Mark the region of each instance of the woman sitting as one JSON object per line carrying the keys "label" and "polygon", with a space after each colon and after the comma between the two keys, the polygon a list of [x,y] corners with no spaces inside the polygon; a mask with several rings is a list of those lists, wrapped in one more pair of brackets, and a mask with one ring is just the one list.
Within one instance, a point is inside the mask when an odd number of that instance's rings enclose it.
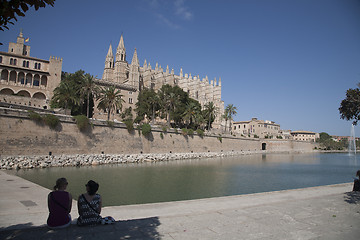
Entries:
{"label": "woman sitting", "polygon": [[63,228],[69,226],[71,222],[71,218],[70,214],[72,206],[72,197],[69,192],[65,191],[67,187],[68,183],[66,178],[59,178],[56,182],[54,189],[48,196],[48,203],[49,215],[47,221],[47,227],[54,229],[59,228]]}
{"label": "woman sitting", "polygon": [[101,224],[102,217],[100,216],[102,204],[102,200],[100,195],[96,193],[99,187],[99,184],[92,180],[90,180],[86,185],[85,184],[87,193],[80,195],[78,199],[78,207],[79,217],[76,223],[80,226]]}
{"label": "woman sitting", "polygon": [[359,179],[355,179],[354,182],[353,191],[360,191],[360,170],[358,170],[356,174],[356,175],[358,178]]}

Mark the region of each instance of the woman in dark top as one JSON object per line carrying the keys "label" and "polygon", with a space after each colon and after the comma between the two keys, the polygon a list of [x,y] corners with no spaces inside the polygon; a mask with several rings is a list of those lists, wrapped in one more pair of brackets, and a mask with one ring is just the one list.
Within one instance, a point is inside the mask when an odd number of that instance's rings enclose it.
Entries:
{"label": "woman in dark top", "polygon": [[80,226],[101,224],[102,217],[100,216],[102,204],[102,200],[100,195],[96,193],[99,187],[99,184],[92,180],[91,180],[84,186],[86,186],[86,190],[87,192],[79,196],[78,201],[78,207],[79,217],[76,223]]}
{"label": "woman in dark top", "polygon": [[360,191],[360,171],[359,169],[356,174],[356,175],[359,179],[355,179],[354,182],[353,191]]}
{"label": "woman in dark top", "polygon": [[54,189],[48,196],[48,203],[49,215],[47,221],[47,226],[51,228],[63,228],[69,226],[71,222],[71,218],[70,214],[72,205],[72,197],[69,192],[65,191],[67,187],[68,183],[66,178],[59,178],[56,182]]}

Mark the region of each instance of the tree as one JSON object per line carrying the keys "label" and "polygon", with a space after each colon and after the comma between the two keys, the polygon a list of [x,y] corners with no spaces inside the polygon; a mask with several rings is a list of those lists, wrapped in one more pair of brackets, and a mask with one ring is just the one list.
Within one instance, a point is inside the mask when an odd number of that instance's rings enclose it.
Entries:
{"label": "tree", "polygon": [[[233,119],[233,115],[234,117],[237,113],[237,108],[232,104],[228,104],[225,109],[225,112],[227,116],[227,120],[231,121],[230,122],[229,127],[229,131],[231,131],[231,122]],[[225,127],[226,129],[226,125],[225,123]]]}
{"label": "tree", "polygon": [[135,110],[137,114],[136,121],[137,122],[139,122],[145,118],[146,115],[154,124],[154,122],[157,115],[156,113],[159,111],[160,107],[159,97],[158,96],[153,89],[145,89],[141,90],[138,96],[138,100],[136,104],[136,108]]}
{"label": "tree", "polygon": [[200,119],[201,113],[201,106],[199,102],[193,99],[189,99],[188,103],[187,103],[185,111],[183,113],[183,118],[186,123],[187,121],[187,127],[196,129],[199,125],[201,121],[201,117]]}
{"label": "tree", "polygon": [[9,30],[8,24],[10,24],[14,25],[14,20],[17,21],[17,16],[25,17],[25,12],[26,12],[30,9],[28,8],[34,7],[36,11],[40,8],[45,8],[47,4],[48,5],[54,6],[54,4],[55,0],[4,0],[0,1],[0,30],[4,31],[4,28]]}
{"label": "tree", "polygon": [[321,132],[319,135],[321,136],[316,140],[324,149],[329,150],[341,150],[345,147],[344,142],[345,141],[335,142],[329,134],[324,132]]}
{"label": "tree", "polygon": [[222,117],[225,121],[225,133],[227,131],[227,127],[228,115],[228,111],[225,107],[224,113]]}
{"label": "tree", "polygon": [[180,100],[180,96],[178,95],[173,87],[167,84],[162,86],[159,92],[158,92],[162,111],[166,116],[167,121],[167,125],[170,126],[170,123],[171,119],[175,119],[171,117],[172,113],[174,113],[177,106]]}
{"label": "tree", "polygon": [[122,98],[124,96],[120,94],[120,90],[116,90],[114,86],[110,86],[102,89],[98,97],[97,96],[97,100],[99,100],[98,109],[106,110],[108,115],[107,119],[109,122],[111,112],[122,109],[122,103],[125,102]]}
{"label": "tree", "polygon": [[[63,90],[59,89],[53,92],[57,95],[56,97],[57,99],[56,101],[52,100],[51,105],[52,108],[64,108],[71,109],[71,114],[74,115],[82,115],[80,114],[86,115],[87,111],[86,105],[92,108],[93,104],[93,100],[91,97],[89,102],[84,95],[82,97],[81,90],[84,84],[86,74],[83,70],[79,70],[73,73],[62,72],[60,85],[58,87],[63,88],[62,84],[67,84],[66,89],[70,90]],[[71,98],[67,102],[67,97],[71,92]],[[65,96],[58,96],[63,94]],[[64,103],[66,100],[67,104]],[[91,111],[89,114],[91,115]]]}
{"label": "tree", "polygon": [[72,86],[70,82],[66,81],[62,81],[59,85],[59,86],[54,89],[54,94],[51,100],[51,107],[60,107],[66,109],[68,109],[68,107],[72,108],[72,106],[76,106],[76,105],[80,104],[80,100],[77,94],[76,89]]}
{"label": "tree", "polygon": [[[360,92],[359,88],[355,88],[357,89],[348,89],[346,93],[346,98],[341,102],[339,110],[341,119],[352,120],[354,125],[357,125],[357,123],[360,119]],[[360,87],[360,84],[358,84],[358,87]]]}
{"label": "tree", "polygon": [[86,75],[83,75],[83,79],[82,84],[79,90],[80,94],[82,97],[86,97],[86,112],[88,119],[90,116],[90,110],[89,112],[90,106],[90,97],[94,96],[97,97],[98,93],[99,95],[100,90],[99,86],[95,83],[95,79],[92,75],[88,74],[84,74]]}
{"label": "tree", "polygon": [[208,119],[208,123],[207,128],[209,130],[211,129],[211,125],[214,120],[215,120],[216,116],[217,109],[213,102],[207,102],[209,103],[205,104],[203,114],[204,112],[204,117]]}

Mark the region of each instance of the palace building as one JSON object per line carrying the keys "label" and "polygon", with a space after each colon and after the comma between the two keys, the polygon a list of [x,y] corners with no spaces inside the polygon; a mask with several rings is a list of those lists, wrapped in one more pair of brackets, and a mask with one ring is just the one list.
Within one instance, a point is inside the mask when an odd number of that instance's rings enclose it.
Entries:
{"label": "palace building", "polygon": [[[165,71],[157,62],[154,69],[145,59],[143,66],[140,66],[136,47],[130,65],[126,58],[127,56],[123,36],[121,37],[114,56],[111,44],[110,45],[105,60],[105,65],[102,79],[97,80],[97,84],[104,86],[114,86],[121,91],[124,101],[123,108],[133,107],[134,110],[138,94],[144,88],[153,89],[156,91],[166,84],[178,86],[188,93],[190,97],[198,101],[203,106],[209,102],[213,102],[217,109],[217,117],[213,125],[214,128],[219,128],[222,122],[221,117],[224,112],[224,103],[221,99],[221,77],[217,82],[216,78],[210,81],[207,76],[202,79],[198,76],[193,76],[190,74],[184,74],[182,68],[177,76],[172,68],[171,71],[167,65]],[[102,112],[94,108],[94,117],[105,119],[106,113]],[[115,114],[114,119],[120,120],[119,114]]]}
{"label": "palace building", "polygon": [[10,42],[9,45],[8,52],[0,52],[0,102],[2,103],[13,104],[45,109],[49,109],[50,100],[53,95],[53,91],[59,84],[61,80],[62,63],[62,59],[55,57],[50,57],[49,61],[30,56],[30,46],[25,44],[25,40],[21,31],[15,43]]}
{"label": "palace building", "polygon": [[256,118],[252,118],[252,119],[248,121],[244,121],[234,122],[232,126],[232,131],[235,133],[242,134],[240,135],[252,137],[257,136],[260,138],[275,138],[279,136],[282,136],[280,128],[280,125],[275,123],[276,122],[265,120],[259,120]]}

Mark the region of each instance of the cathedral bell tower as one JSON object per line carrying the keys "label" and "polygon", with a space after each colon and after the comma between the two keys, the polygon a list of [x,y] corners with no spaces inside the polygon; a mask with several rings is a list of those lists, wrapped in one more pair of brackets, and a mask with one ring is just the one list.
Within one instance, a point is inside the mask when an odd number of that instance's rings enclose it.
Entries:
{"label": "cathedral bell tower", "polygon": [[124,44],[123,36],[121,34],[121,36],[117,49],[116,53],[115,70],[115,81],[119,83],[123,83],[127,81],[129,76],[128,69],[127,71],[128,64],[126,60],[126,50]]}
{"label": "cathedral bell tower", "polygon": [[140,67],[136,49],[135,47],[134,53],[130,67],[129,82],[129,84],[137,88],[139,87],[140,76],[140,72],[139,67]]}
{"label": "cathedral bell tower", "polygon": [[109,48],[105,61],[105,66],[103,75],[102,79],[107,81],[111,81],[113,77],[114,62],[114,58],[113,54],[112,45],[110,44]]}

